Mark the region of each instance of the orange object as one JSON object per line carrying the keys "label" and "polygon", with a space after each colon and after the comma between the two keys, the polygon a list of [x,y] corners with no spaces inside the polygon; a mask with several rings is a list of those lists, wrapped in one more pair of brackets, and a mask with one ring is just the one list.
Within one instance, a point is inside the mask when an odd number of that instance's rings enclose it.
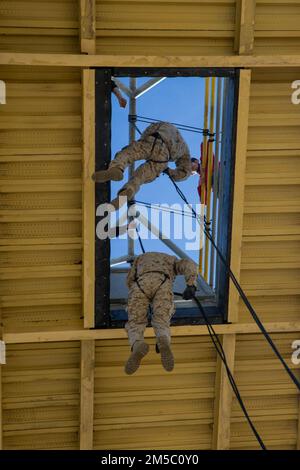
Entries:
{"label": "orange object", "polygon": [[[202,202],[201,199],[202,186],[204,185],[204,204],[207,205],[207,192],[208,166],[206,165],[204,169],[205,175],[205,180],[203,181],[202,182],[201,173],[199,177],[198,192],[200,198],[200,202]],[[202,141],[201,145],[200,164],[202,168],[203,157],[204,153],[203,152],[203,143]],[[215,156],[213,153],[213,161],[212,174],[213,176],[214,168],[214,164]],[[207,144],[207,156],[209,149],[210,141],[208,139]],[[212,186],[213,184],[213,179],[212,181]]]}

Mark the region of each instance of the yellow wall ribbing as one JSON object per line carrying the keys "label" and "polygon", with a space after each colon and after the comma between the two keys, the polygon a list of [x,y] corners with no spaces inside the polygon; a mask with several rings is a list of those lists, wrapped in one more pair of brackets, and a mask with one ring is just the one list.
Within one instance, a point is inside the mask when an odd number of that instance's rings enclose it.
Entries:
{"label": "yellow wall ribbing", "polygon": [[[164,56],[166,65],[184,64],[187,55],[196,60],[221,56],[222,62],[234,58],[239,67],[246,58],[235,53],[261,55],[251,73],[249,124],[248,130],[244,206],[235,205],[243,219],[240,282],[266,325],[277,322],[273,338],[289,364],[299,376],[299,369],[291,363],[292,341],[300,336],[299,221],[300,147],[299,108],[291,104],[291,82],[300,78],[300,67],[286,68],[285,63],[299,60],[300,1],[256,0],[244,16],[245,0],[191,1],[133,0],[76,0],[48,1],[0,1],[1,51],[16,53],[44,53],[44,59],[55,53],[78,54],[78,68],[66,67],[69,57],[55,57],[57,67],[43,66],[41,58],[22,56],[22,61],[36,61],[34,66],[12,65],[18,57],[10,57],[11,64],[0,67],[0,79],[7,83],[7,104],[0,107],[0,182],[1,224],[0,269],[1,309],[4,338],[9,338],[7,365],[1,367],[0,405],[3,413],[3,444],[5,449],[46,448],[74,449],[91,444],[91,434],[84,425],[93,419],[94,449],[178,448],[211,449],[216,435],[218,447],[258,448],[235,400],[232,405],[228,391],[220,390],[220,371],[209,337],[195,334],[184,328],[173,340],[176,363],[175,373],[165,374],[154,351],[154,339],[150,339],[152,349],[140,371],[134,377],[125,377],[122,367],[129,350],[126,339],[96,339],[94,371],[91,350],[87,357],[78,339],[83,329],[82,290],[82,97],[81,52],[93,54],[113,55],[108,65],[128,54],[132,66],[141,63],[138,54],[150,66]],[[243,334],[228,334],[225,344],[233,349],[231,360],[237,381],[250,413],[267,445],[272,448],[294,449],[300,446],[299,403],[295,388],[261,335],[245,334],[252,320],[240,301],[236,320],[245,327]],[[92,382],[82,383],[86,373],[94,375],[94,407],[84,407],[81,400]],[[21,334],[35,332],[34,342],[24,343]],[[64,342],[54,337],[47,343],[47,333],[64,333]],[[270,57],[280,61],[282,67],[265,67]],[[243,155],[237,155],[236,167],[239,171]],[[234,196],[238,199],[243,188],[239,187]],[[86,356],[90,362],[79,369]],[[80,22],[79,11],[87,14]],[[93,21],[97,27],[93,38]]]}

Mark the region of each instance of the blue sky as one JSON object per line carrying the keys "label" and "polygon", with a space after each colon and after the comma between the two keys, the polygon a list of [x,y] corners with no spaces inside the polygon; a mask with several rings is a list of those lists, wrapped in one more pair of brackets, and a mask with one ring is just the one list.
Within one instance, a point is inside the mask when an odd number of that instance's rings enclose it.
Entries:
{"label": "blue sky", "polygon": [[[168,78],[137,99],[137,114],[160,120],[179,123],[203,128],[204,86],[204,78],[180,77],[177,78]],[[162,175],[153,182],[144,185],[136,196],[137,200],[158,204],[165,203],[172,204],[182,202],[167,176]],[[129,105],[124,109],[120,108],[116,97],[112,94],[112,160],[117,151],[128,144],[128,119]],[[198,182],[198,176],[196,175],[183,182],[179,182],[180,187],[186,195],[188,200],[194,204],[199,203],[199,198],[197,190]],[[191,151],[191,156],[199,157],[202,135],[181,131]],[[112,258],[124,255],[127,251],[127,240],[116,238],[111,242]],[[145,251],[157,251],[171,253],[165,245],[159,240],[144,240]],[[127,180],[127,171],[123,182],[112,182],[112,199],[116,196],[118,190]],[[198,250],[188,250],[189,255],[197,261],[199,255]],[[185,250],[185,240],[176,240],[176,244]],[[137,78],[137,87],[150,78]],[[136,123],[142,132],[147,126],[143,123]],[[137,241],[135,247],[136,254],[142,253]],[[124,78],[120,80],[128,86],[129,79]],[[136,165],[136,167],[144,162],[140,161]],[[160,222],[160,230],[163,228]]]}

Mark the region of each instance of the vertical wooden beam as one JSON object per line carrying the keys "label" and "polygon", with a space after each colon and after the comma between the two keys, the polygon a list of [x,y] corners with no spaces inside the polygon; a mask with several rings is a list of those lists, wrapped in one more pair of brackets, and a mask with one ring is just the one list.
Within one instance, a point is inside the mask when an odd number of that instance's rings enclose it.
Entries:
{"label": "vertical wooden beam", "polygon": [[[3,381],[2,374],[2,370],[4,366],[0,364],[0,450],[3,450],[3,398],[2,379]],[[3,326],[2,309],[0,306],[0,340],[3,340]]]}
{"label": "vertical wooden beam", "polygon": [[[245,177],[247,148],[248,128],[249,106],[251,75],[251,70],[241,70],[240,74],[238,104],[237,123],[236,142],[236,154],[234,184],[234,193],[232,223],[231,256],[231,268],[238,280],[240,276],[242,237],[244,198]],[[215,390],[214,428],[213,429],[213,449],[225,450],[230,448],[230,434],[232,399],[232,390],[227,376],[226,369],[219,357],[217,361],[217,366]],[[222,342],[228,365],[232,373],[234,373],[236,341],[236,334],[230,334],[228,335],[223,335]],[[238,321],[238,312],[239,296],[233,284],[230,282],[229,293],[228,321],[234,323]]]}
{"label": "vertical wooden beam", "polygon": [[3,422],[2,405],[2,398],[3,400],[2,393],[2,365],[0,365],[0,450],[3,450]]}
{"label": "vertical wooden beam", "polygon": [[296,449],[299,450],[300,450],[300,398],[299,396],[298,403],[299,412],[298,415],[298,429],[297,438]]}
{"label": "vertical wooden beam", "polygon": [[83,269],[82,273],[83,289],[83,306],[84,328],[93,328],[94,324],[95,300],[94,301],[95,291],[95,184],[92,180],[91,177],[95,170],[95,74],[94,70],[85,69],[82,74],[83,102],[82,110],[83,120],[83,182],[82,193],[83,201],[82,205],[83,209]]}
{"label": "vertical wooden beam", "polygon": [[96,54],[96,9],[95,0],[79,0],[80,4],[80,49],[82,53],[91,54]]}
{"label": "vertical wooden beam", "polygon": [[81,372],[80,377],[81,381],[80,402],[80,450],[93,450],[93,430],[94,408],[94,379],[95,357],[95,340],[81,340]]}
{"label": "vertical wooden beam", "polygon": [[2,381],[2,368],[5,366],[1,365],[0,366],[0,450],[3,450],[3,398]]}
{"label": "vertical wooden beam", "polygon": [[[240,277],[241,256],[244,207],[245,175],[246,171],[247,144],[248,134],[249,106],[250,92],[251,70],[241,70],[240,73],[239,87],[238,108],[237,120],[236,143],[235,169],[234,182],[234,190],[232,224],[231,253],[231,268],[238,281]],[[239,295],[234,285],[230,281],[229,292],[228,322],[238,322]]]}
{"label": "vertical wooden beam", "polygon": [[237,0],[236,5],[236,29],[234,49],[237,54],[242,55],[249,55],[253,53],[254,43],[255,12],[256,8],[256,0]]}
{"label": "vertical wooden beam", "polygon": [[[213,440],[212,446],[214,450],[228,450],[230,446],[230,430],[231,418],[232,400],[233,396],[231,387],[229,383],[225,367],[218,356],[217,363],[217,367],[215,388],[216,392],[215,400],[214,413]],[[236,336],[235,334],[231,334],[222,336],[222,344],[227,360],[228,366],[233,374],[234,370]]]}

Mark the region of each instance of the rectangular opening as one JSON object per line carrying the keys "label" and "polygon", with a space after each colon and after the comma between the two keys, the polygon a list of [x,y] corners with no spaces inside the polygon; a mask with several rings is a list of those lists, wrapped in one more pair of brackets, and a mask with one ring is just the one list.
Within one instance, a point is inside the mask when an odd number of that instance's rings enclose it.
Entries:
{"label": "rectangular opening", "polygon": [[[202,163],[207,169],[202,189],[198,192],[199,175],[193,175],[178,185],[201,218],[206,225],[226,260],[230,259],[231,222],[233,191],[237,104],[239,69],[153,69],[97,68],[96,73],[96,170],[106,169],[114,155],[132,140],[137,140],[145,129],[153,121],[166,121],[175,124],[190,149],[191,157],[202,158]],[[160,175],[155,181],[143,185],[135,196],[136,208],[153,227],[166,236],[164,240],[159,239],[155,230],[149,230],[138,220],[138,227],[144,249],[148,251],[165,252],[179,257],[188,256],[199,264],[199,271],[197,295],[212,323],[224,323],[227,318],[229,280],[225,267],[209,241],[205,241],[201,228],[183,204],[167,175]],[[127,297],[126,277],[132,258],[142,253],[139,239],[132,240],[126,233],[120,237],[101,239],[96,235],[95,242],[96,253],[95,260],[96,273],[95,288],[95,324],[97,328],[123,327],[127,319],[126,309]],[[96,184],[96,227],[102,227],[107,214],[98,208],[115,197],[129,177],[126,169],[123,181]],[[175,296],[176,312],[172,319],[171,325],[202,324],[203,320],[198,308],[192,301],[183,301],[181,297]],[[126,109],[121,108],[117,97],[112,94],[112,78],[127,101]],[[121,227],[128,223],[126,219],[127,207],[123,207],[112,218],[112,227],[121,220]],[[183,277],[179,275],[174,284],[174,292],[183,292],[185,285]],[[136,168],[143,162],[137,161]],[[200,195],[204,204],[200,205]],[[190,236],[196,234],[193,241]]]}

